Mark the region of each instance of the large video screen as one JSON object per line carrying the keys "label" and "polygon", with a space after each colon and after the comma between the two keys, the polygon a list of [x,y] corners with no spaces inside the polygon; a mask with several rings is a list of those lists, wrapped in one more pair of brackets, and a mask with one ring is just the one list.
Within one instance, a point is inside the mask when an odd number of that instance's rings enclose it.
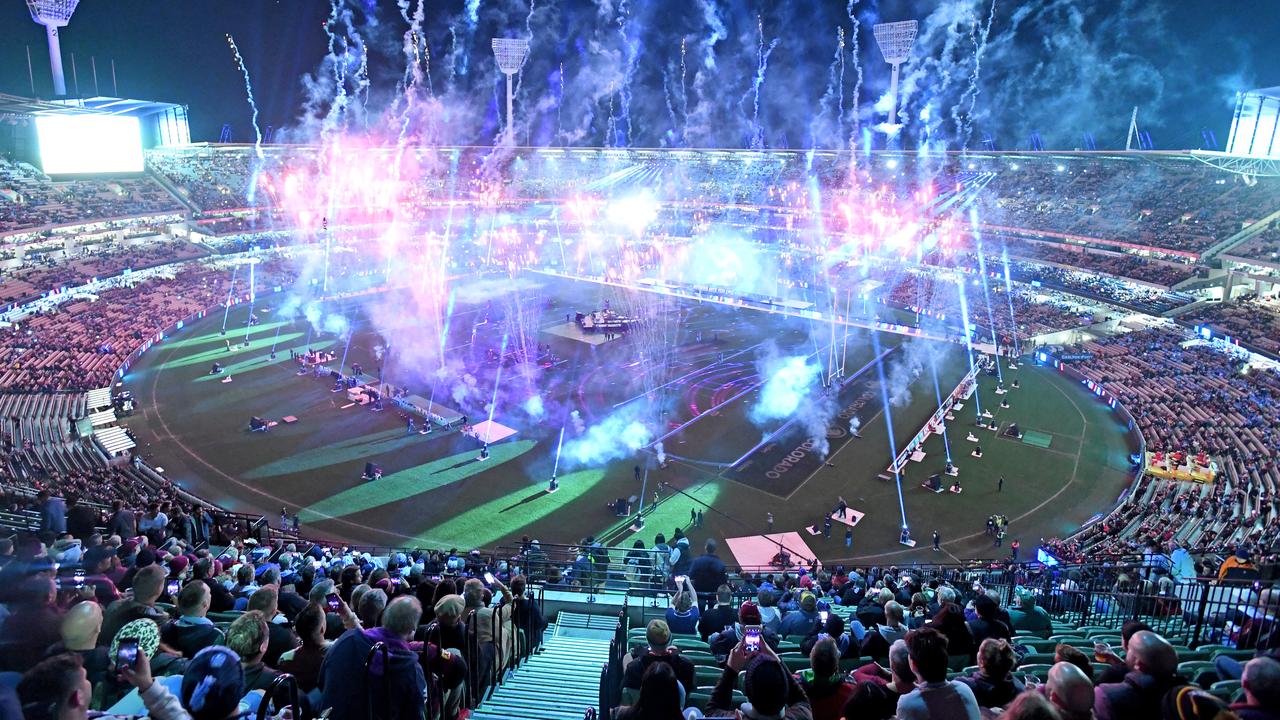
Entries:
{"label": "large video screen", "polygon": [[142,172],[144,168],[140,123],[136,117],[86,115],[37,116],[36,123],[43,172],[48,175],[118,173]]}

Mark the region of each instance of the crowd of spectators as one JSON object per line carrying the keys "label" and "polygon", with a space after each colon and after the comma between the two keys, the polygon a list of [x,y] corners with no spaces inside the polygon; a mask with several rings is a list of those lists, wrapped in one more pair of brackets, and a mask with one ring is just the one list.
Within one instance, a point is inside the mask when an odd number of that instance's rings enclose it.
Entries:
{"label": "crowd of spectators", "polygon": [[1187,322],[1210,325],[1218,334],[1226,334],[1233,338],[1250,344],[1263,352],[1280,357],[1280,298],[1262,298],[1251,294],[1228,303],[1220,303],[1203,306],[1181,318]]}
{"label": "crowd of spectators", "polygon": [[1177,542],[1190,547],[1223,547],[1275,538],[1280,528],[1280,387],[1280,375],[1271,369],[1247,368],[1245,359],[1168,329],[1149,329],[1085,343],[1080,349],[1091,357],[1076,364],[1078,370],[1124,404],[1146,439],[1148,452],[1185,453],[1189,459],[1201,455],[1217,464],[1218,475],[1214,483],[1204,485],[1167,480],[1147,480],[1135,488],[1120,511],[1092,527],[1078,541],[1073,553],[1139,549],[1146,541]]}
{"label": "crowd of spectators", "polygon": [[203,257],[209,252],[195,244],[182,239],[164,239],[139,243],[107,242],[81,247],[70,257],[59,251],[55,259],[50,252],[37,255],[28,253],[22,266],[12,267],[0,274],[0,304],[14,303],[33,298],[54,289],[80,286],[96,278],[105,278],[117,275],[127,269],[136,270]]}
{"label": "crowd of spectators", "polygon": [[[1059,611],[1077,586],[1075,579],[1052,583],[1052,596],[1018,585],[1007,603],[1005,594],[968,577],[934,575],[926,568],[860,568],[848,570],[841,566],[825,571],[723,576],[695,628],[682,619],[707,597],[702,591],[692,610],[669,609],[666,617],[651,620],[623,660],[622,703],[615,716],[622,719],[720,717],[850,720],[966,718],[1182,718],[1165,700],[1188,692],[1208,710],[1223,711],[1228,706],[1178,674],[1179,653],[1174,644],[1144,622],[1131,621],[1116,629],[1122,646],[1090,646],[1084,638],[1065,640],[1044,605]],[[1200,666],[1197,682],[1241,678],[1242,695],[1230,708],[1240,718],[1274,718],[1280,703],[1280,638],[1273,613],[1280,608],[1280,591],[1263,590],[1257,621],[1214,618],[1230,646],[1258,654],[1254,660],[1226,657]],[[703,692],[714,681],[704,712],[687,701],[693,691]],[[717,666],[714,677],[703,659],[688,659],[706,653]],[[808,667],[795,665],[797,646]],[[1117,599],[1133,592],[1120,589]]]}
{"label": "crowd of spectators", "polygon": [[78,223],[114,218],[183,211],[181,204],[155,181],[146,177],[120,178],[93,180],[54,181],[29,164],[0,158],[0,234],[45,226]]}
{"label": "crowd of spectators", "polygon": [[[39,514],[39,531],[0,541],[0,670],[26,673],[16,692],[28,720],[65,717],[63,703],[121,714],[147,712],[153,718],[224,718],[259,705],[279,673],[290,673],[298,684],[303,717],[317,717],[325,709],[334,717],[463,717],[517,652],[517,629],[536,636],[546,626],[518,565],[475,552],[408,550],[380,558],[347,549],[231,535],[215,511],[169,499],[114,504],[105,512],[72,496],[60,498],[45,489],[28,501]],[[377,642],[389,649],[366,675],[365,664]],[[137,659],[125,664],[120,647],[136,643]],[[280,691],[269,699],[278,711],[287,697]]]}
{"label": "crowd of spectators", "polygon": [[1063,233],[1105,240],[1116,240],[1166,249],[1199,253],[1280,207],[1280,181],[1264,178],[1251,185],[1238,178],[1185,158],[1106,160],[1096,159],[1020,161],[1016,170],[1003,166],[979,196],[979,217],[989,224]]}
{"label": "crowd of spectators", "polygon": [[[154,277],[133,285],[103,291],[96,299],[75,299],[0,331],[0,389],[11,391],[46,392],[57,390],[87,390],[107,385],[128,356],[150,339],[179,320],[226,301],[232,274],[209,270],[197,261],[177,267],[171,279]],[[268,287],[287,283],[292,271],[284,260],[273,258],[259,266],[258,280]]]}

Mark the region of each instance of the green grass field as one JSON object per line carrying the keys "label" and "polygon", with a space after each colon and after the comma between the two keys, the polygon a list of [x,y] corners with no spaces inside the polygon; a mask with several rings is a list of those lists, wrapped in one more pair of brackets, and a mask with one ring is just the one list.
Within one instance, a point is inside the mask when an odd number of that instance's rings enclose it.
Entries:
{"label": "green grass field", "polygon": [[[519,432],[492,447],[489,461],[476,462],[476,441],[452,432],[410,436],[394,408],[377,414],[359,406],[345,408],[345,393],[331,393],[328,380],[295,376],[288,350],[323,346],[374,367],[373,346],[383,341],[360,322],[349,346],[331,336],[312,335],[304,323],[275,320],[269,314],[249,334],[249,346],[227,350],[225,340],[244,340],[244,309],[234,309],[224,338],[221,314],[190,325],[146,354],[124,379],[140,400],[141,412],[127,421],[149,461],[192,492],[231,509],[277,517],[282,506],[299,513],[306,531],[317,537],[374,545],[494,546],[529,535],[547,542],[573,542],[588,534],[604,535],[616,544],[634,540],[605,506],[615,498],[641,494],[631,472],[637,456],[559,470],[560,492],[546,494],[561,422],[533,421],[511,408],[499,408],[494,417]],[[848,549],[840,537],[804,537],[821,558],[909,561],[935,555],[927,548],[929,532],[939,530],[948,554],[962,559],[1006,552],[992,547],[982,530],[988,514],[1000,512],[1012,519],[1011,534],[1029,548],[1041,537],[1068,532],[1113,502],[1127,482],[1127,441],[1115,415],[1084,388],[1047,369],[1027,365],[1008,374],[1022,384],[1007,395],[1011,408],[998,409],[994,378],[981,378],[980,398],[1002,425],[1015,421],[1027,433],[1022,442],[974,428],[972,402],[950,423],[949,440],[964,492],[935,494],[918,487],[930,474],[942,470],[946,455],[941,436],[929,439],[923,463],[909,463],[900,488],[876,478],[890,463],[889,431],[874,371],[868,374],[871,401],[859,411],[861,437],[840,445],[827,464],[787,478],[784,488],[738,481],[722,467],[757,445],[773,428],[753,425],[747,415],[759,389],[699,418],[712,403],[749,389],[755,352],[718,360],[767,340],[801,350],[812,331],[807,320],[694,303],[685,322],[698,339],[679,350],[675,375],[709,369],[695,381],[672,387],[678,398],[668,427],[695,420],[664,443],[672,462],[649,473],[648,496],[660,480],[688,494],[667,494],[649,516],[643,538],[689,526],[690,508],[704,507],[706,527],[690,531],[693,541],[763,533],[766,512],[774,512],[776,530],[797,530],[816,521],[840,494],[865,515]],[[549,405],[579,408],[592,422],[637,392],[625,369],[636,351],[628,339],[597,346],[543,332],[540,339],[567,360],[550,375],[543,393]],[[889,412],[898,447],[912,437],[936,407],[932,380],[922,376],[911,389],[910,399]],[[546,317],[562,321],[566,311],[596,307],[608,289],[577,285],[557,288]],[[962,353],[950,347],[937,366],[943,393],[950,391],[966,368]],[[874,357],[870,334],[858,330],[845,350],[851,371]],[[264,433],[247,433],[249,416],[300,418]],[[896,543],[903,512],[922,546],[911,551]],[[366,461],[380,462],[387,473],[381,482],[366,485],[359,478]],[[981,437],[983,459],[971,458],[970,429]],[[207,374],[214,360],[228,369],[221,377]],[[900,336],[881,335],[883,348],[903,342]],[[1035,432],[1047,436],[1047,447],[1037,446]],[[358,319],[359,304],[343,311]]]}

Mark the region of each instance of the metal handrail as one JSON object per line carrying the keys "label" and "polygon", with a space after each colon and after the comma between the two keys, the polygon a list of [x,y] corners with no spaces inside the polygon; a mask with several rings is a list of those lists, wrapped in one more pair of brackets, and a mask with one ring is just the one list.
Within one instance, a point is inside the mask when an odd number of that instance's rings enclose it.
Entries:
{"label": "metal handrail", "polygon": [[277,690],[282,685],[288,685],[288,705],[292,713],[291,717],[300,720],[302,716],[297,682],[294,676],[288,673],[282,673],[274,678],[258,706],[256,720],[265,720],[269,707],[277,696]]}
{"label": "metal handrail", "polygon": [[[391,698],[390,689],[390,650],[384,642],[379,641],[374,643],[368,652],[364,663],[367,712],[369,720],[375,720],[373,695],[369,679],[372,667],[372,663],[377,654],[381,652],[383,664],[383,696],[389,704]],[[388,704],[388,720],[390,720],[391,712]]]}

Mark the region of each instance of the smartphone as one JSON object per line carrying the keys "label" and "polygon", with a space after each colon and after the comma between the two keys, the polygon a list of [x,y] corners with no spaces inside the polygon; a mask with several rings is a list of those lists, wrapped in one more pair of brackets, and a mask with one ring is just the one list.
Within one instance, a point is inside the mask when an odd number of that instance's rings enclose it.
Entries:
{"label": "smartphone", "polygon": [[85,573],[81,568],[80,570],[76,570],[73,576],[74,586],[78,590],[84,587],[85,581]]}
{"label": "smartphone", "polygon": [[175,599],[181,590],[181,584],[179,580],[175,579],[168,582],[166,586],[166,591],[169,596]]}
{"label": "smartphone", "polygon": [[495,584],[495,579],[494,575],[490,572],[486,571],[483,576],[486,584],[491,585]]}
{"label": "smartphone", "polygon": [[750,653],[758,652],[760,648],[761,638],[761,625],[748,625],[744,627],[744,646],[746,651]]}
{"label": "smartphone", "polygon": [[820,611],[818,614],[819,620],[825,625],[828,619],[829,615],[829,611]]}
{"label": "smartphone", "polygon": [[683,575],[679,575],[674,577],[674,581],[679,585],[684,584],[687,580],[689,576]]}
{"label": "smartphone", "polygon": [[115,659],[116,668],[134,667],[137,660],[138,650],[138,643],[137,639],[124,639],[119,642]]}
{"label": "smartphone", "polygon": [[340,596],[336,593],[331,593],[326,596],[326,604],[329,611],[336,612],[340,609]]}
{"label": "smartphone", "polygon": [[1101,642],[1095,642],[1094,648],[1095,654],[1095,659],[1099,661],[1103,661],[1105,655],[1111,654],[1111,648],[1107,643]]}

